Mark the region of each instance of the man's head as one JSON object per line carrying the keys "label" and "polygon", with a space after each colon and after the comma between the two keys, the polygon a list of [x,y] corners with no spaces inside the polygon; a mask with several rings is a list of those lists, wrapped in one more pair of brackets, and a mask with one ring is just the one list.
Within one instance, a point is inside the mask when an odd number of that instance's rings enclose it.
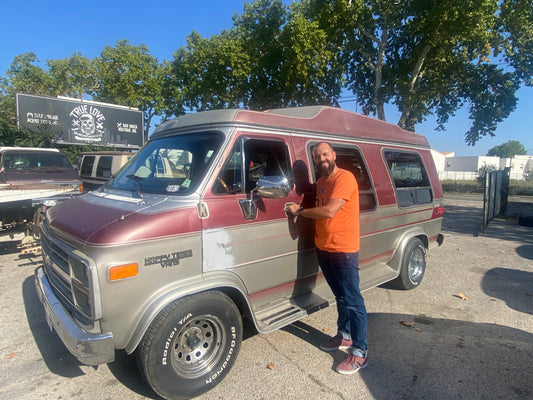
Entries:
{"label": "man's head", "polygon": [[336,163],[335,162],[336,158],[336,154],[329,143],[325,142],[321,142],[316,145],[313,150],[313,159],[315,166],[319,169],[323,176],[328,176],[332,174],[336,167]]}

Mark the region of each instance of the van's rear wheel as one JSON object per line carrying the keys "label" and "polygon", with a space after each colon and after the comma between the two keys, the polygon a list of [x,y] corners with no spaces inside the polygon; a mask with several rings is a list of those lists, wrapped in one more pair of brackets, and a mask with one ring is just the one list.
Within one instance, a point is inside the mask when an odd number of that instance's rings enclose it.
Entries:
{"label": "van's rear wheel", "polygon": [[400,273],[394,282],[395,285],[401,289],[408,290],[416,288],[422,280],[425,273],[427,260],[426,262],[427,249],[419,238],[412,238],[407,244],[403,255]]}
{"label": "van's rear wheel", "polygon": [[174,302],[167,306],[155,319],[145,334],[137,351],[137,359],[141,372],[150,386],[161,396],[166,399],[180,399],[194,397],[211,389],[219,383],[229,371],[237,356],[242,338],[242,323],[239,311],[229,297],[220,292],[206,292],[187,297]]}

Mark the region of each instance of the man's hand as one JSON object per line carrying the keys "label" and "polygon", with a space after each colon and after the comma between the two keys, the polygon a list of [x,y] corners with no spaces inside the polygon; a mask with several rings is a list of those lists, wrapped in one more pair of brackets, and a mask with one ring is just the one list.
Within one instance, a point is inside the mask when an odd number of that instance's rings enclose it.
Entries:
{"label": "man's hand", "polygon": [[298,215],[300,212],[301,206],[297,204],[293,203],[289,204],[287,204],[285,208],[285,211],[293,215]]}

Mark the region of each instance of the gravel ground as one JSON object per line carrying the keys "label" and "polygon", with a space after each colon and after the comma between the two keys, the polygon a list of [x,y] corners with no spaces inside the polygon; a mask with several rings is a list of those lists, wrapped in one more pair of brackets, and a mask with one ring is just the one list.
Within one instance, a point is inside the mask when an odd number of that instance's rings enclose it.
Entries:
{"label": "gravel ground", "polygon": [[[335,330],[336,311],[332,308],[324,310],[269,335],[258,335],[248,331],[235,365],[226,379],[213,390],[198,399],[398,399],[533,399],[533,229],[518,225],[514,219],[492,221],[484,236],[481,231],[482,211],[479,199],[450,198],[445,201],[446,210],[443,223],[444,245],[430,251],[426,275],[420,287],[412,291],[400,291],[385,287],[375,288],[364,293],[369,317],[369,367],[352,376],[341,376],[332,369],[345,356],[343,352],[326,353],[319,350],[318,344]],[[133,359],[118,351],[116,362],[96,368],[82,365],[67,352],[55,333],[48,330],[33,282],[33,272],[40,262],[38,257],[22,258],[15,252],[19,237],[0,241],[0,300],[3,306],[0,327],[0,399],[158,399],[142,380]]]}

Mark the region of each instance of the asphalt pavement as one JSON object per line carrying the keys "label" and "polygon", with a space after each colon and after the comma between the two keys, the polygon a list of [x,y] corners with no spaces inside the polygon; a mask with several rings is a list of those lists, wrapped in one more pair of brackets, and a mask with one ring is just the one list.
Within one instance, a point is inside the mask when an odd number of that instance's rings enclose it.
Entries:
{"label": "asphalt pavement", "polygon": [[[334,372],[334,366],[344,358],[344,352],[325,353],[317,345],[335,330],[336,311],[332,308],[323,310],[285,328],[267,335],[259,335],[248,329],[237,360],[226,379],[213,390],[197,398],[201,400],[228,399],[432,399],[532,399],[533,392],[533,228],[518,225],[516,218],[492,220],[483,236],[482,229],[482,204],[478,198],[456,198],[446,198],[443,225],[444,245],[430,250],[426,274],[420,287],[412,291],[401,291],[382,286],[364,292],[369,319],[369,367],[354,375],[346,376]],[[67,352],[55,333],[49,331],[34,288],[33,271],[41,263],[38,256],[20,258],[16,248],[19,238],[0,241],[0,299],[2,306],[0,325],[0,400],[29,399],[158,399],[143,381],[136,368],[135,360],[119,351],[116,361],[96,368],[82,365]]]}

